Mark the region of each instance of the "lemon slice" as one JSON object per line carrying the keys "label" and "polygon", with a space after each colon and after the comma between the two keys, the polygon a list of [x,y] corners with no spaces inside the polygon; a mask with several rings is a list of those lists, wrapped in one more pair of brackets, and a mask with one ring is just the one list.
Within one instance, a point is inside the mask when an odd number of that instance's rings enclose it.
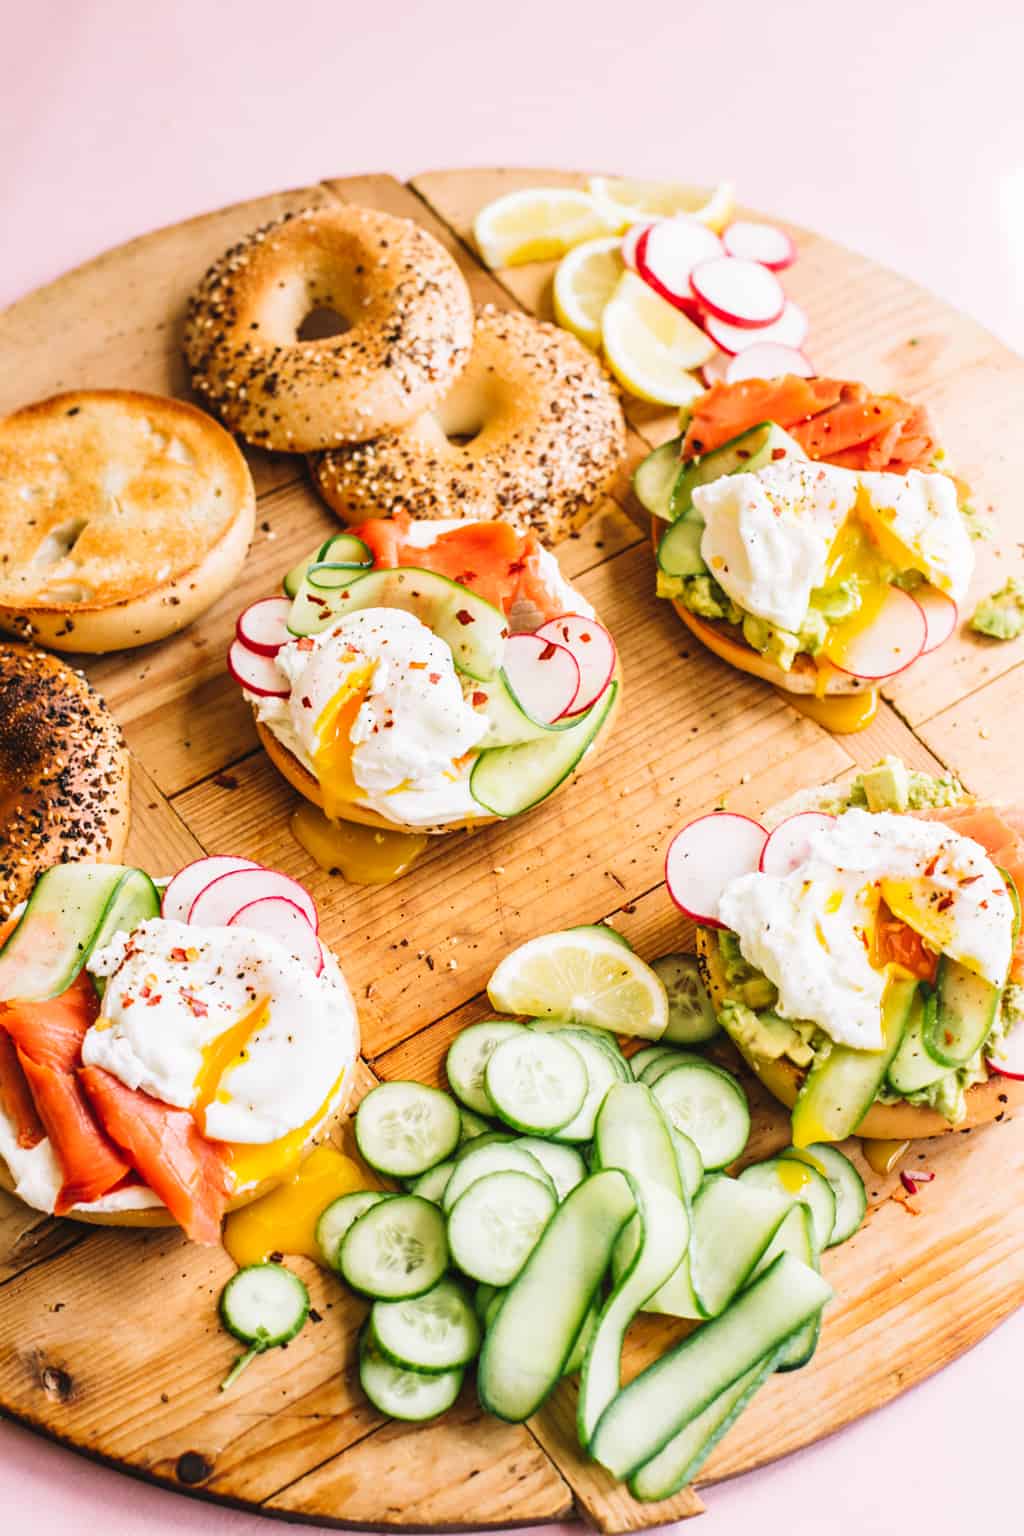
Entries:
{"label": "lemon slice", "polygon": [[641,399],[666,406],[686,406],[703,392],[703,385],[689,370],[700,366],[715,353],[715,344],[686,316],[652,290],[640,277],[626,270],[602,315],[602,342],[607,363],[621,386]]}
{"label": "lemon slice", "polygon": [[631,225],[647,220],[687,213],[718,233],[727,225],[735,207],[735,190],[731,182],[722,182],[710,194],[703,188],[671,183],[617,178],[594,177],[589,180],[588,189],[597,208],[611,229],[621,233]]}
{"label": "lemon slice", "polygon": [[531,188],[509,194],[485,206],[477,215],[474,225],[474,237],[483,260],[492,269],[559,257],[583,242],[609,233],[609,227],[597,209],[593,198],[585,191],[570,188],[558,189]]}
{"label": "lemon slice", "polygon": [[653,970],[617,939],[590,928],[547,934],[527,942],[506,956],[490,979],[487,992],[494,1007],[503,1012],[539,1018],[565,1018],[620,1034],[659,1040],[668,1024],[668,1002],[665,987]]}
{"label": "lemon slice", "polygon": [[612,296],[624,271],[620,237],[614,236],[589,241],[577,247],[565,256],[556,270],[553,288],[554,311],[558,323],[572,332],[589,347],[597,351],[601,343],[601,319],[605,306]]}

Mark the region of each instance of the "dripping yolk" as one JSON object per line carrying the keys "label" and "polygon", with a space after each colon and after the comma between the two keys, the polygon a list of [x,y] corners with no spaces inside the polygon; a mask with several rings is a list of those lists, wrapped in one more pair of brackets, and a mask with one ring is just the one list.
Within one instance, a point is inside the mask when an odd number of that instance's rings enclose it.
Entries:
{"label": "dripping yolk", "polygon": [[251,1039],[269,1018],[269,1000],[264,1000],[256,1004],[235,1023],[204,1046],[202,1052],[202,1064],[195,1080],[192,1111],[201,1129],[205,1126],[206,1111],[215,1100],[226,1101],[221,1095],[220,1084],[225,1073],[231,1068],[244,1062]]}
{"label": "dripping yolk", "polygon": [[[322,792],[325,812],[329,818],[341,815],[346,805],[358,798],[359,791],[355,781],[352,762],[353,748],[351,733],[368,692],[375,664],[372,660],[353,668],[320,714],[315,725],[317,747],[313,757],[313,764]],[[355,660],[354,653],[347,653],[343,661]]]}

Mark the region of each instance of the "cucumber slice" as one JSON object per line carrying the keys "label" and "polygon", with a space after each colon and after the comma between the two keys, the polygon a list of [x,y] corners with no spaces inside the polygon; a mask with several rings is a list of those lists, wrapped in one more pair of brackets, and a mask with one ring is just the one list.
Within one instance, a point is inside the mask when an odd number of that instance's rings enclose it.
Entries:
{"label": "cucumber slice", "polygon": [[718,1317],[751,1278],[791,1207],[792,1198],[722,1175],[706,1179],[693,1204],[693,1234],[690,1253],[690,1277],[699,1310],[704,1317]]}
{"label": "cucumber slice", "polygon": [[618,1236],[636,1208],[626,1176],[612,1168],[593,1175],[575,1188],[556,1211],[516,1281],[504,1295],[486,1335],[478,1366],[478,1392],[484,1409],[510,1422],[523,1422],[540,1406],[565,1371],[611,1258]]}
{"label": "cucumber slice", "polygon": [[461,1141],[453,1160],[458,1163],[471,1152],[477,1150],[483,1146],[500,1142],[509,1142],[516,1139],[515,1134],[507,1129],[489,1128]]}
{"label": "cucumber slice", "polygon": [[491,1327],[506,1293],[506,1288],[491,1287],[492,1294],[487,1304],[483,1320],[485,1330]]}
{"label": "cucumber slice", "polygon": [[521,1132],[549,1134],[569,1124],[581,1111],[588,1089],[587,1071],[580,1053],[558,1036],[529,1030],[499,1043],[488,1059],[485,1070],[485,1089],[499,1117]]}
{"label": "cucumber slice", "polygon": [[444,1092],[412,1081],[395,1081],[380,1084],[361,1101],[355,1117],[355,1135],[359,1152],[370,1166],[387,1175],[398,1178],[416,1177],[450,1156],[458,1146],[461,1134],[461,1117],[455,1101]]}
{"label": "cucumber slice", "polygon": [[448,1252],[444,1219],[435,1204],[416,1196],[409,1194],[395,1196],[374,1205],[357,1218],[342,1239],[338,1255],[338,1269],[351,1288],[374,1299],[401,1299],[421,1295],[438,1283],[447,1268]]}
{"label": "cucumber slice", "polygon": [[573,718],[547,723],[539,721],[530,715],[518,698],[505,672],[502,668],[493,679],[476,683],[472,691],[473,706],[487,716],[488,730],[478,744],[478,751],[521,744],[571,729],[577,723]]}
{"label": "cucumber slice", "polygon": [[936,1008],[925,1012],[923,1037],[925,1048],[935,1061],[950,1069],[965,1066],[980,1050],[992,1029],[1000,1002],[1001,990],[944,954],[939,961],[935,995]]}
{"label": "cucumber slice", "polygon": [[673,490],[682,470],[681,454],[682,440],[681,435],[662,444],[651,452],[638,466],[633,475],[634,494],[648,513],[665,521],[672,521],[671,503]]}
{"label": "cucumber slice", "polygon": [[883,1048],[875,1053],[833,1044],[827,1054],[819,1053],[802,1086],[792,1112],[792,1138],[794,1146],[802,1148],[820,1141],[842,1141],[852,1134],[872,1104],[900,1045],[909,1019],[918,983],[910,978],[896,978],[889,981],[884,998],[882,1012]]}
{"label": "cucumber slice", "polygon": [[160,915],[160,897],[151,879],[143,871],[122,865],[81,862],[57,865],[44,872],[34,885],[20,919],[0,950],[0,997],[40,1000],[58,996],[69,988],[92,954],[121,930],[130,931],[145,919]]}
{"label": "cucumber slice", "polygon": [[608,1091],[614,1086],[623,1086],[623,1078],[613,1057],[603,1044],[597,1043],[589,1031],[568,1029],[558,1032],[553,1038],[564,1039],[582,1058],[586,1070],[588,1085],[583,1103],[577,1115],[556,1133],[558,1140],[572,1143],[587,1143],[594,1138],[596,1118]]}
{"label": "cucumber slice", "polygon": [[477,802],[486,810],[502,818],[522,813],[543,801],[572,773],[608,718],[618,691],[618,682],[613,681],[593,706],[568,729],[556,732],[546,732],[544,738],[514,746],[492,748],[479,754],[470,775],[470,790]]}
{"label": "cucumber slice", "polygon": [[333,1269],[338,1270],[339,1250],[341,1241],[353,1223],[370,1208],[390,1197],[385,1191],[363,1190],[342,1195],[330,1203],[321,1214],[316,1224],[315,1235],[318,1246],[326,1264]]}
{"label": "cucumber slice", "polygon": [[293,603],[287,626],[293,635],[315,635],[348,614],[372,607],[397,609],[414,614],[451,648],[455,664],[464,674],[478,681],[494,679],[499,669],[508,632],[507,621],[501,611],[465,587],[436,573],[409,567],[354,573],[344,586],[314,592],[306,585]]}
{"label": "cucumber slice", "polygon": [[950,1069],[931,1055],[925,1044],[925,1016],[934,1016],[937,1010],[937,1003],[934,993],[926,993],[922,987],[913,1001],[901,1042],[888,1068],[887,1083],[895,1092],[905,1095],[922,1091],[946,1076]]}
{"label": "cucumber slice", "polygon": [[595,1302],[588,1312],[572,1352],[562,1373],[563,1377],[575,1374],[582,1370],[591,1341],[596,1330],[600,1310]]}
{"label": "cucumber slice", "polygon": [[332,536],[322,545],[315,558],[309,565],[306,572],[306,582],[316,591],[322,593],[341,588],[352,581],[355,574],[367,574],[374,564],[374,557],[368,546],[360,539],[348,532]]}
{"label": "cucumber slice", "polygon": [[271,1262],[241,1268],[226,1284],[221,1294],[219,1306],[220,1318],[225,1328],[249,1347],[237,1360],[221,1384],[220,1391],[228,1390],[256,1356],[271,1348],[285,1345],[299,1333],[308,1318],[310,1306],[309,1294],[301,1279],[283,1266]]}
{"label": "cucumber slice", "polygon": [[828,1179],[811,1164],[795,1158],[781,1158],[777,1157],[750,1165],[740,1173],[740,1181],[780,1195],[790,1203],[797,1201],[807,1206],[812,1215],[815,1244],[819,1252],[828,1246],[835,1223],[837,1211],[836,1198]]}
{"label": "cucumber slice", "polygon": [[503,1293],[500,1289],[486,1283],[480,1283],[475,1287],[473,1304],[478,1320],[486,1324],[487,1315],[491,1302],[496,1298],[500,1297]]}
{"label": "cucumber slice", "polygon": [[514,1281],[558,1207],[553,1188],[522,1172],[505,1170],[487,1174],[470,1185],[451,1207],[448,1217],[448,1241],[453,1260],[463,1272],[475,1280],[503,1287]]}
{"label": "cucumber slice", "polygon": [[716,1399],[822,1309],[833,1293],[822,1277],[789,1254],[782,1254],[765,1274],[746,1290],[726,1313],[691,1334],[647,1368],[615,1397],[602,1416],[589,1445],[590,1454],[618,1479],[629,1478],[654,1457]]}
{"label": "cucumber slice", "polygon": [[613,1035],[606,1031],[565,1019],[539,1018],[529,1020],[529,1028],[560,1034],[564,1033],[571,1044],[575,1036],[582,1035],[604,1051],[611,1063],[620,1081],[627,1082],[633,1080],[633,1075],[626,1060]]}
{"label": "cucumber slice", "polygon": [[455,1160],[446,1160],[430,1169],[413,1182],[410,1189],[411,1193],[438,1205],[442,1204],[445,1191],[456,1166]]}
{"label": "cucumber slice", "polygon": [[507,1020],[491,1019],[468,1027],[458,1034],[449,1049],[446,1059],[446,1073],[451,1090],[461,1102],[477,1114],[487,1116],[494,1115],[494,1107],[486,1092],[484,1077],[487,1062],[497,1045],[506,1039],[525,1033],[525,1027]]}
{"label": "cucumber slice", "polygon": [[687,1062],[702,1065],[707,1064],[704,1058],[695,1053],[676,1048],[670,1048],[665,1056],[647,1063],[640,1074],[640,1080],[652,1088],[663,1077],[680,1065]]}
{"label": "cucumber slice", "polygon": [[445,1213],[450,1212],[458,1200],[476,1181],[497,1172],[514,1171],[532,1178],[546,1187],[551,1195],[557,1196],[554,1182],[538,1159],[514,1140],[477,1145],[466,1157],[459,1160],[445,1189],[442,1204]]}
{"label": "cucumber slice", "polygon": [[715,1037],[721,1030],[712,1002],[700,975],[696,956],[690,954],[672,953],[654,960],[651,966],[665,984],[669,1002],[669,1019],[663,1041],[686,1045],[702,1043]]}
{"label": "cucumber slice", "polygon": [[581,1156],[573,1147],[537,1137],[523,1137],[511,1144],[533,1156],[544,1169],[552,1181],[558,1201],[562,1201],[586,1176],[586,1168]]}
{"label": "cucumber slice", "polygon": [[674,1126],[689,1136],[696,1145],[706,1169],[713,1170],[726,1166],[741,1155],[749,1136],[750,1116],[745,1094],[737,1081],[727,1072],[701,1060],[684,1061],[659,1078],[652,1090]]}
{"label": "cucumber slice", "polygon": [[836,1218],[826,1247],[835,1246],[847,1240],[859,1229],[867,1210],[867,1198],[863,1180],[851,1161],[839,1150],[827,1143],[816,1143],[804,1149],[787,1148],[780,1156],[798,1158],[809,1163],[828,1179],[836,1200]]}
{"label": "cucumber slice", "polygon": [[480,1341],[479,1322],[461,1287],[450,1278],[445,1278],[420,1297],[406,1300],[374,1303],[369,1316],[370,1337],[377,1353],[403,1369],[433,1373],[452,1370],[468,1364],[476,1355]]}
{"label": "cucumber slice", "polygon": [[[790,1253],[810,1267],[820,1272],[820,1250],[816,1241],[813,1213],[808,1205],[799,1202],[790,1208],[754,1272],[754,1280],[766,1270],[780,1253]],[[778,1353],[774,1369],[781,1371],[797,1370],[809,1362],[816,1350],[820,1334],[821,1317],[820,1312],[792,1336]]]}
{"label": "cucumber slice", "polygon": [[655,1062],[676,1059],[677,1053],[673,1047],[657,1044],[644,1047],[629,1058],[629,1064],[634,1078],[640,1080],[645,1069]]}
{"label": "cucumber slice", "polygon": [[478,1139],[494,1130],[492,1122],[464,1106],[460,1110],[460,1148],[467,1143]]}
{"label": "cucumber slice", "polygon": [[695,1198],[704,1179],[705,1169],[699,1150],[693,1140],[685,1133],[671,1126],[673,1144],[681,1183],[685,1196],[691,1200]]}
{"label": "cucumber slice", "polygon": [[308,570],[316,558],[315,554],[303,558],[287,572],[282,582],[282,587],[284,595],[294,600],[298,595],[301,589]]}
{"label": "cucumber slice", "polygon": [[688,515],[680,517],[670,525],[661,538],[657,552],[657,562],[660,570],[668,575],[682,578],[706,574],[707,570],[701,551],[701,546],[705,525],[692,508]]}
{"label": "cucumber slice", "polygon": [[421,1422],[438,1417],[453,1405],[461,1389],[464,1373],[461,1368],[432,1375],[406,1370],[381,1356],[373,1346],[368,1331],[364,1331],[360,1342],[359,1365],[360,1384],[369,1401],[380,1412],[394,1419],[409,1422]]}

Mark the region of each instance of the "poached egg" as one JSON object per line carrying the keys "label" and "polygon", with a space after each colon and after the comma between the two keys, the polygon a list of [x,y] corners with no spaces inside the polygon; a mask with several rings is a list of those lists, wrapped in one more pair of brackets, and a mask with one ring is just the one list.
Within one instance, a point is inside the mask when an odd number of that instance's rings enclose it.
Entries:
{"label": "poached egg", "polygon": [[882,1007],[889,967],[877,961],[879,914],[883,906],[917,932],[931,951],[949,956],[996,987],[1004,986],[1013,948],[1014,909],[1002,875],[979,844],[941,823],[888,812],[871,813],[854,807],[812,832],[806,859],[785,877],[753,872],[731,881],[719,901],[720,920],[737,935],[742,956],[772,981],[779,991],[778,1012],[787,1019],[812,1021],[836,1042],[869,1051],[883,1048]]}

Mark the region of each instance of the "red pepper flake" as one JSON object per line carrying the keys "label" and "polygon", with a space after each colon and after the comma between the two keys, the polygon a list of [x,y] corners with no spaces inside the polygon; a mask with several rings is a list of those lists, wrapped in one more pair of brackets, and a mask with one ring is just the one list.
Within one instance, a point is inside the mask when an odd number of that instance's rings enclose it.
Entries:
{"label": "red pepper flake", "polygon": [[306,652],[311,651],[314,647],[315,643],[312,637],[304,636],[297,640],[297,649]]}
{"label": "red pepper flake", "polygon": [[925,867],[923,872],[926,878],[930,878],[934,875],[939,859],[939,855],[937,852],[929,861]]}
{"label": "red pepper flake", "polygon": [[477,577],[477,572],[470,570],[466,570],[458,575],[455,579],[458,584],[468,587]]}
{"label": "red pepper flake", "polygon": [[441,682],[441,674],[434,672],[428,673],[428,681],[435,686]]}
{"label": "red pepper flake", "polygon": [[162,1000],[162,994],[156,993],[147,997],[147,1006],[150,1007],[158,1005]]}
{"label": "red pepper flake", "polygon": [[194,1017],[201,1018],[208,1016],[208,1005],[203,1001],[184,989],[181,989],[181,996],[192,1013]]}
{"label": "red pepper flake", "polygon": [[976,874],[972,876],[960,878],[958,883],[961,887],[968,886],[974,883],[978,880],[982,878],[982,874]]}
{"label": "red pepper flake", "polygon": [[460,624],[465,627],[475,622],[473,615],[466,609],[461,609],[456,612],[455,617]]}
{"label": "red pepper flake", "polygon": [[947,893],[937,902],[937,911],[943,912],[949,909],[954,903],[954,898],[952,893]]}
{"label": "red pepper flake", "polygon": [[553,642],[547,642],[540,653],[538,659],[544,661],[551,659],[556,655],[558,649]]}
{"label": "red pepper flake", "polygon": [[173,947],[170,952],[170,958],[175,961],[182,962],[187,960],[186,950],[182,947]]}
{"label": "red pepper flake", "polygon": [[307,695],[302,697],[301,704],[304,709],[312,709],[312,702],[309,696]]}
{"label": "red pepper flake", "polygon": [[772,461],[777,461],[787,456],[787,449],[778,446],[777,448],[773,449],[771,455]]}
{"label": "red pepper flake", "polygon": [[417,661],[410,661],[408,664],[410,670],[425,670],[427,666],[427,662]]}
{"label": "red pepper flake", "polygon": [[592,639],[592,635],[587,632],[581,632],[579,639],[581,643],[590,643]]}
{"label": "red pepper flake", "polygon": [[484,691],[477,690],[472,693],[471,700],[473,706],[478,708],[484,706],[488,701],[488,696]]}
{"label": "red pepper flake", "polygon": [[520,558],[513,561],[509,562],[507,569],[509,575],[516,575],[522,573],[526,567],[526,561]]}
{"label": "red pepper flake", "polygon": [[134,1005],[136,1001],[135,997],[126,992],[121,995],[121,1004],[124,1009],[126,1009]]}

